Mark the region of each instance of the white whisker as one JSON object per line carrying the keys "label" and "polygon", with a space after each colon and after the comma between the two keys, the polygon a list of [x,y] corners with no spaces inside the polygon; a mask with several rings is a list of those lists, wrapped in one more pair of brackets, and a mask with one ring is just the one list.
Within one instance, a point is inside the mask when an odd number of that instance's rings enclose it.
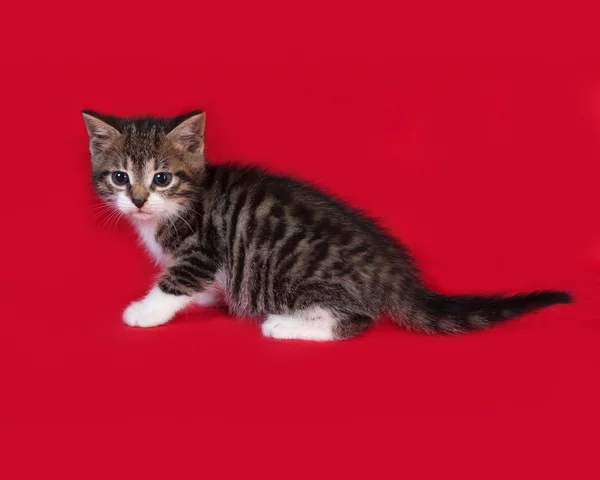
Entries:
{"label": "white whisker", "polygon": [[194,231],[190,224],[188,222],[175,212],[173,212],[175,216],[176,215],[179,218],[189,227],[191,232],[194,233]]}

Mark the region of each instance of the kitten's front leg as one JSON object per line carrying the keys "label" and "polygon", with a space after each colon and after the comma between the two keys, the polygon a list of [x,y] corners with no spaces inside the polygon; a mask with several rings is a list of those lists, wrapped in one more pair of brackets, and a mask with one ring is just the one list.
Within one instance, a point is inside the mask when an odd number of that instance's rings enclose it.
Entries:
{"label": "kitten's front leg", "polygon": [[181,310],[194,301],[195,296],[204,291],[214,280],[215,272],[213,267],[197,258],[187,257],[178,261],[164,272],[157,283],[144,298],[129,305],[124,313],[123,320],[127,325],[137,327],[152,327],[164,324],[171,320],[177,312]]}
{"label": "kitten's front leg", "polygon": [[184,308],[192,301],[192,297],[185,295],[173,295],[165,292],[160,288],[160,284],[156,284],[143,299],[131,303],[124,312],[123,319],[126,324],[133,327],[152,327],[162,325],[172,319],[178,311]]}

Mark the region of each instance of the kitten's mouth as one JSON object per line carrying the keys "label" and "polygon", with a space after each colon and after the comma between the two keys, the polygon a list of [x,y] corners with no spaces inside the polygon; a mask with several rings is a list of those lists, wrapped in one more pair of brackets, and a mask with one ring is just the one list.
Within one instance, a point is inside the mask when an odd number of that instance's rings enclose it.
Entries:
{"label": "kitten's mouth", "polygon": [[142,211],[137,211],[132,214],[133,218],[141,220],[146,220],[152,218],[153,216],[151,213]]}

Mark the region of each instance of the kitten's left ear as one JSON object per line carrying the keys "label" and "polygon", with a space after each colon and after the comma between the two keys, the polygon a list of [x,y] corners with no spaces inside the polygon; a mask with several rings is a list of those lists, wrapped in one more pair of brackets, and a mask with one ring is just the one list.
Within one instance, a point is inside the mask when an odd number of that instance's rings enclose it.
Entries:
{"label": "kitten's left ear", "polygon": [[172,120],[174,127],[169,132],[167,136],[177,148],[198,155],[203,155],[204,151],[204,140],[205,114],[202,110],[197,110],[177,117]]}

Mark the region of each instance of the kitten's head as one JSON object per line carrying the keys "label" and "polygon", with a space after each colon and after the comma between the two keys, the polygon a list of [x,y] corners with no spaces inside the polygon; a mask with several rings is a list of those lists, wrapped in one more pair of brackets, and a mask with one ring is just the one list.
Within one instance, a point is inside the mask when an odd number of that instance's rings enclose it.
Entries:
{"label": "kitten's head", "polygon": [[128,119],[103,115],[90,111],[84,111],[83,116],[90,140],[93,185],[99,197],[122,213],[137,221],[154,221],[166,216],[174,215],[192,202],[205,165],[204,152],[204,131],[205,117],[203,111],[196,111],[170,119],[148,118]]}

